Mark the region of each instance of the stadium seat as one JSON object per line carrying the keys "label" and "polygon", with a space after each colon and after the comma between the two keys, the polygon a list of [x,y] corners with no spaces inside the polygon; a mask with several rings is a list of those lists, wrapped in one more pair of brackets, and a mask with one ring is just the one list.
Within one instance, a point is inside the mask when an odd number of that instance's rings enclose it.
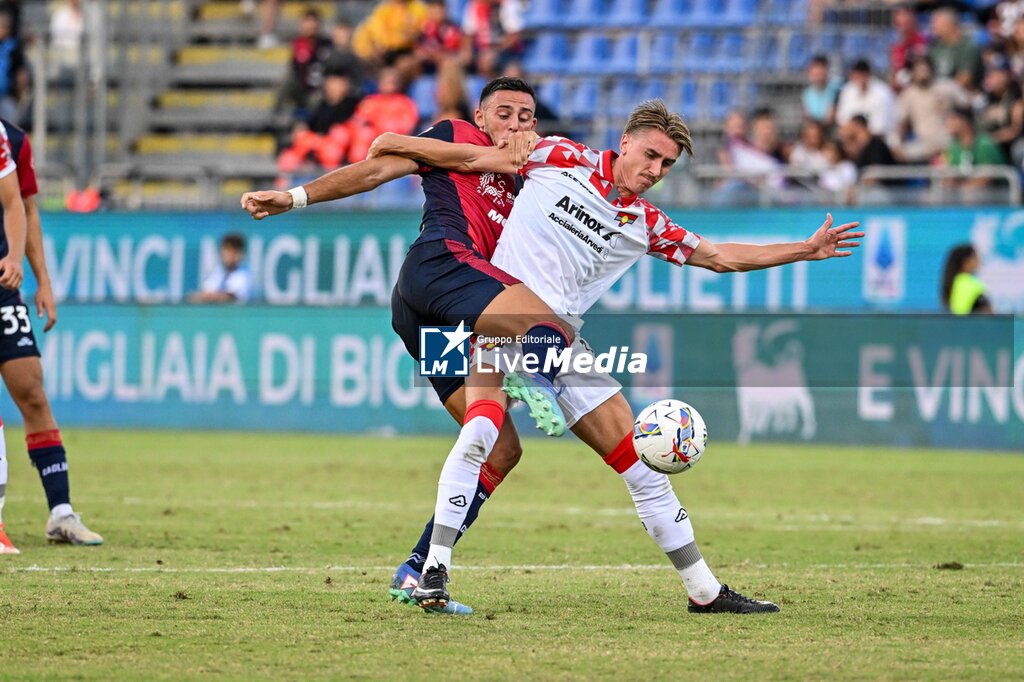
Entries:
{"label": "stadium seat", "polygon": [[667,74],[672,73],[678,69],[677,48],[678,41],[676,32],[660,32],[655,34],[650,43],[650,49],[647,55],[647,72],[654,74]]}
{"label": "stadium seat", "polygon": [[562,19],[561,27],[573,29],[582,29],[607,26],[606,18],[609,14],[609,9],[610,0],[569,0],[569,5]]}
{"label": "stadium seat", "polygon": [[698,27],[716,27],[723,26],[727,20],[725,0],[695,0],[693,6],[692,12],[688,14],[686,20],[688,25]]}
{"label": "stadium seat", "polygon": [[791,72],[804,70],[809,62],[812,55],[810,45],[810,41],[807,35],[802,33],[794,33],[789,38],[786,50],[786,62],[785,66],[786,70]]}
{"label": "stadium seat", "polygon": [[558,78],[552,78],[541,83],[537,91],[539,100],[549,107],[560,118],[569,118],[569,110],[567,98],[567,89],[563,81]]}
{"label": "stadium seat", "polygon": [[662,29],[682,28],[690,26],[689,17],[693,11],[694,0],[657,0],[656,4],[650,18],[650,25]]}
{"label": "stadium seat", "polygon": [[710,118],[717,120],[722,120],[729,112],[737,107],[737,84],[727,81],[717,81],[711,84],[710,91],[708,111]]}
{"label": "stadium seat", "polygon": [[716,70],[721,73],[742,73],[747,66],[744,54],[747,50],[747,41],[741,32],[730,32],[723,35],[718,42],[715,60]]}
{"label": "stadium seat", "polygon": [[568,57],[568,37],[565,33],[545,32],[537,36],[535,40],[528,46],[524,60],[524,70],[531,75],[545,73],[560,73],[564,71]]}
{"label": "stadium seat", "polygon": [[465,8],[468,3],[468,0],[446,0],[446,13],[449,18],[456,23],[461,25],[463,15]]}
{"label": "stadium seat", "polygon": [[599,95],[599,86],[596,80],[589,79],[579,82],[573,89],[569,101],[569,113],[571,118],[579,120],[592,120],[598,111]]}
{"label": "stadium seat", "polygon": [[613,45],[610,59],[603,61],[603,73],[611,75],[635,75],[638,71],[638,60],[639,38],[636,33],[628,33],[620,36]]}
{"label": "stadium seat", "polygon": [[559,28],[563,26],[566,16],[566,0],[531,0],[523,17],[524,26],[526,29]]}
{"label": "stadium seat", "polygon": [[671,108],[677,111],[688,121],[696,120],[700,115],[702,104],[700,94],[700,89],[697,82],[689,79],[684,79],[675,90],[668,103]]}
{"label": "stadium seat", "polygon": [[640,82],[634,79],[616,79],[610,93],[606,111],[611,118],[626,118],[640,100]]}
{"label": "stadium seat", "polygon": [[477,75],[471,75],[466,77],[465,84],[467,98],[471,112],[475,107],[479,100],[480,95],[488,80],[487,78]]}
{"label": "stadium seat", "polygon": [[605,16],[605,25],[611,28],[636,28],[648,26],[647,0],[616,0],[613,4],[613,10]]}
{"label": "stadium seat", "polygon": [[432,122],[437,110],[436,92],[437,84],[437,80],[435,76],[428,75],[419,77],[411,85],[408,94],[414,101],[420,116],[420,120],[426,122]]}
{"label": "stadium seat", "polygon": [[738,27],[742,27],[754,25],[756,21],[759,3],[759,0],[731,0],[729,1],[721,22],[723,26]]}
{"label": "stadium seat", "polygon": [[796,26],[805,24],[807,20],[807,13],[809,8],[807,0],[767,0],[762,17],[763,22],[768,24]]}
{"label": "stadium seat", "polygon": [[747,61],[747,69],[756,72],[773,72],[783,70],[783,66],[777,36],[766,33],[756,39]]}
{"label": "stadium seat", "polygon": [[637,102],[655,99],[668,100],[668,90],[665,81],[658,79],[650,79],[643,81]]}
{"label": "stadium seat", "polygon": [[607,36],[596,33],[583,33],[578,39],[574,47],[571,58],[568,64],[568,72],[574,74],[589,75],[603,73],[611,52],[610,41]]}
{"label": "stadium seat", "polygon": [[697,31],[690,36],[687,42],[683,61],[686,66],[686,70],[690,72],[707,73],[718,73],[718,41],[714,33],[707,31]]}

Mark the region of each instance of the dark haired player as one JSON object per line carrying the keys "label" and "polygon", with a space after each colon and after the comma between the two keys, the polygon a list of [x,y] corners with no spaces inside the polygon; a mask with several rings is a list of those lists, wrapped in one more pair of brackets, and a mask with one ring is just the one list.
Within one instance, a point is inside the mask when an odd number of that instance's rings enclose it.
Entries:
{"label": "dark haired player", "polygon": [[[466,324],[475,332],[492,336],[525,338],[524,347],[544,358],[548,349],[563,350],[574,341],[574,331],[521,282],[488,263],[515,199],[515,177],[505,173],[462,173],[431,167],[397,156],[384,156],[339,168],[307,184],[288,191],[262,191],[245,193],[240,205],[257,220],[315,203],[356,195],[398,178],[419,172],[426,198],[420,235],[409,249],[392,296],[393,326],[414,358],[418,356],[419,326]],[[472,123],[456,120],[441,121],[420,135],[426,138],[489,147],[506,143],[513,132],[534,130],[536,101],[533,89],[519,78],[498,78],[485,85]],[[481,467],[476,492],[467,510],[470,519],[520,458],[521,445],[510,419],[500,429],[479,435],[494,446],[486,463]],[[478,415],[493,409],[493,401],[474,400],[475,387],[465,387],[462,378],[431,378],[432,386],[457,423],[466,425]],[[553,436],[564,432],[565,422],[549,377],[542,378],[526,398],[539,426]],[[393,595],[407,598],[419,577],[419,570],[404,563],[395,576]],[[446,611],[457,612],[465,607],[449,601]]]}
{"label": "dark haired player", "polygon": [[[6,288],[0,290],[0,375],[23,417],[29,456],[39,472],[50,510],[45,533],[50,542],[89,545],[101,545],[104,538],[86,527],[70,504],[68,466],[65,450],[45,392],[40,356],[32,330],[30,316],[18,290],[21,283],[21,252],[26,255],[38,284],[35,299],[38,317],[47,316],[44,332],[49,331],[57,321],[55,302],[44,257],[40,217],[34,197],[38,190],[29,140],[24,130],[10,122],[0,119],[1,128],[5,131],[2,142],[3,172],[16,178],[17,202],[13,201],[0,190],[0,200],[3,204],[3,233],[0,237],[0,264],[5,269],[0,284]],[[8,269],[17,260],[18,282],[5,281]],[[6,461],[0,464],[0,499],[6,482]],[[15,224],[24,219],[25,229]],[[23,230],[24,240],[15,236]],[[16,245],[16,239],[25,246]]]}

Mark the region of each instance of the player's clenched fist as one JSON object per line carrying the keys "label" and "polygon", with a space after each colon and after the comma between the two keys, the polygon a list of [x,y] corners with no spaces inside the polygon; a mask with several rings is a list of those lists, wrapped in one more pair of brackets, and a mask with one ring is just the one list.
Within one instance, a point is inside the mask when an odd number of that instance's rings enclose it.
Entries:
{"label": "player's clenched fist", "polygon": [[499,148],[507,147],[513,164],[516,168],[520,168],[524,166],[533,152],[540,137],[535,131],[518,131],[510,134],[507,139],[498,144]]}
{"label": "player's clenched fist", "polygon": [[275,191],[256,191],[243,194],[241,200],[241,205],[255,220],[260,220],[268,216],[284,213],[293,207],[293,197],[289,192]]}

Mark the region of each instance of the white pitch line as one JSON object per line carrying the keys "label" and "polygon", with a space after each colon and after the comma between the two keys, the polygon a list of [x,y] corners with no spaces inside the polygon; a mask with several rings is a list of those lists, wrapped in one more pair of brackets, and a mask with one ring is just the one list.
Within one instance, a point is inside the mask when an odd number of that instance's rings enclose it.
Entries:
{"label": "white pitch line", "polygon": [[[393,572],[396,566],[343,566],[299,567],[276,566],[266,567],[166,567],[160,566],[138,567],[112,567],[44,566],[33,565],[25,567],[14,567],[0,569],[0,573],[71,573],[75,572],[92,573],[185,573],[208,574],[309,573],[336,572]],[[480,565],[454,566],[453,571],[508,572],[518,571],[541,572],[577,572],[614,571],[618,572],[659,571],[671,572],[671,567],[667,564],[572,565],[568,564],[548,565],[515,564],[511,565]],[[780,564],[775,565],[745,563],[736,566],[743,568],[765,569],[780,568],[797,571],[804,570],[906,569],[933,569],[935,565],[923,563],[847,563],[802,565]],[[1024,562],[963,563],[964,569],[985,568],[1024,568]]]}

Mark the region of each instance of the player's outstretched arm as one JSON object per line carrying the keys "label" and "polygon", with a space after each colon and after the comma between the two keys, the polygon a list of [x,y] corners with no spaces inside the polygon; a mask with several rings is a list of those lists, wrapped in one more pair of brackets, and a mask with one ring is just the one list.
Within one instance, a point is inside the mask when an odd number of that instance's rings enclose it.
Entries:
{"label": "player's outstretched arm", "polygon": [[393,133],[384,133],[375,140],[370,150],[370,156],[387,155],[394,155],[415,160],[431,166],[466,173],[492,172],[505,173],[516,173],[525,162],[527,158],[513,159],[514,150],[460,143],[452,143],[431,138],[406,136]]}
{"label": "player's outstretched arm", "polygon": [[799,261],[820,260],[835,257],[847,257],[853,253],[849,250],[860,245],[859,240],[865,233],[851,231],[860,226],[859,222],[846,223],[837,227],[832,227],[833,219],[831,214],[827,214],[826,220],[818,230],[807,240],[800,242],[759,245],[732,243],[714,244],[703,238],[685,263],[718,272],[742,272],[779,266]]}
{"label": "player's outstretched arm", "polygon": [[23,279],[23,261],[25,254],[26,220],[24,205],[22,201],[17,173],[12,171],[0,179],[0,204],[2,204],[4,218],[3,227],[8,243],[8,253],[0,262],[0,286],[10,289],[19,289]]}
{"label": "player's outstretched arm", "polygon": [[[369,159],[336,169],[304,185],[308,204],[312,204],[340,199],[369,191],[387,182],[414,173],[418,167],[416,161],[398,156],[385,156]],[[293,197],[289,192],[269,190],[244,193],[241,198],[241,206],[256,220],[283,213],[293,208]]]}

